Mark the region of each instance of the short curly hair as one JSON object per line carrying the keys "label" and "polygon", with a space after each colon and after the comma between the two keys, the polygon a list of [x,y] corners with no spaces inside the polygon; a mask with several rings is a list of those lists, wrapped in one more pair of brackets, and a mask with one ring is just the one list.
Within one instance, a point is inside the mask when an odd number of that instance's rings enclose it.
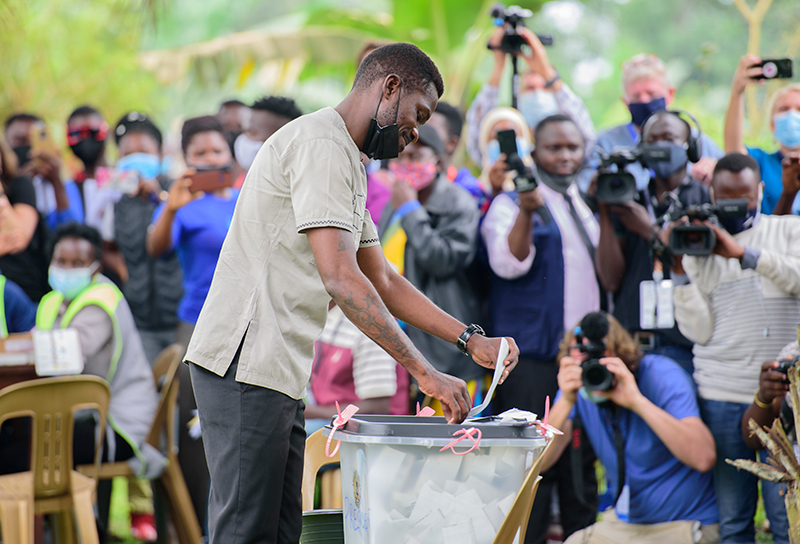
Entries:
{"label": "short curly hair", "polygon": [[92,246],[95,254],[95,258],[98,262],[102,260],[103,256],[103,242],[102,237],[99,231],[93,227],[83,224],[75,222],[68,222],[58,226],[54,232],[51,239],[49,249],[50,260],[52,260],[53,255],[56,245],[62,240],[66,238],[74,238],[88,241]]}
{"label": "short curly hair", "polygon": [[294,100],[288,97],[274,96],[266,96],[257,100],[252,104],[251,109],[265,111],[272,113],[276,115],[285,117],[291,120],[295,119],[303,115],[303,113],[296,104]]}
{"label": "short curly hair", "polygon": [[442,77],[434,62],[421,50],[417,46],[407,43],[392,43],[380,47],[371,52],[363,61],[359,67],[354,80],[353,89],[365,90],[376,81],[392,74],[399,76],[406,88],[415,91],[425,92],[430,84],[434,85],[437,93],[437,97],[441,97],[444,91],[444,85]]}

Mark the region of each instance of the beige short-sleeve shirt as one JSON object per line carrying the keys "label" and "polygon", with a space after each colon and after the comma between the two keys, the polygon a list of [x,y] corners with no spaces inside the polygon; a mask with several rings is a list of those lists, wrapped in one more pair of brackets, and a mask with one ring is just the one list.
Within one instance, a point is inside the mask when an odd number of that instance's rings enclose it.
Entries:
{"label": "beige short-sleeve shirt", "polygon": [[367,181],[359,150],[351,138],[341,117],[332,107],[295,119],[277,131],[261,148],[245,179],[209,291],[187,351],[186,359],[221,376],[225,374],[244,336],[236,377],[238,381],[279,391],[293,398],[301,398],[310,375],[314,341],[325,326],[329,297],[322,282],[305,232],[311,228],[336,227],[352,232],[357,247],[367,247],[379,244],[377,231],[365,207]]}

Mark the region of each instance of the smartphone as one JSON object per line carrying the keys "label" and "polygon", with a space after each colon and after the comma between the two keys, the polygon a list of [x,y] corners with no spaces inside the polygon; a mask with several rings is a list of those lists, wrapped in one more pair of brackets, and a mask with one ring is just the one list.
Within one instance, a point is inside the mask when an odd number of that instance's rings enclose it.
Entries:
{"label": "smartphone", "polygon": [[787,79],[793,77],[793,62],[791,58],[785,58],[781,59],[764,59],[761,63],[753,65],[752,67],[761,67],[762,69],[763,75],[753,77],[753,79]]}
{"label": "smartphone", "polygon": [[50,136],[47,126],[42,122],[37,122],[31,125],[29,136],[30,138],[31,154],[35,154],[37,152],[44,152],[52,155],[56,155],[58,151],[55,143]]}
{"label": "smartphone", "polygon": [[199,170],[190,177],[191,181],[190,192],[211,192],[223,188],[230,187],[234,184],[229,170],[213,169],[211,170]]}
{"label": "smartphone", "polygon": [[507,161],[512,158],[513,155],[518,155],[518,151],[516,141],[516,132],[513,130],[505,130],[497,132],[497,138],[501,153],[505,153]]}

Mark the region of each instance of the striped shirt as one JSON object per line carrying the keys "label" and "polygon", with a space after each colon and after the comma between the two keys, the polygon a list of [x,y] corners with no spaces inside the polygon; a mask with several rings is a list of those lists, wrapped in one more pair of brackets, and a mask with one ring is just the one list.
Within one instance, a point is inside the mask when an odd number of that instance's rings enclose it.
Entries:
{"label": "striped shirt", "polygon": [[788,216],[761,216],[756,226],[734,236],[740,245],[761,251],[755,270],[742,268],[738,261],[714,255],[709,257],[684,257],[683,264],[692,284],[675,288],[674,296],[676,316],[681,332],[694,343],[694,376],[701,399],[749,404],[758,385],[761,366],[764,361],[773,360],[786,344],[797,338],[797,328],[800,318],[800,218]]}

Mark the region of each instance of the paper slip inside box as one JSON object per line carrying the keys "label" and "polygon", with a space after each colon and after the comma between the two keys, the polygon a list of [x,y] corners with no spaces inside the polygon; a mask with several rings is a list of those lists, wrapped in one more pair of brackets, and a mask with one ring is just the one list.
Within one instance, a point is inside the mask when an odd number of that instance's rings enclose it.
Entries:
{"label": "paper slip inside box", "polygon": [[35,367],[37,375],[42,376],[77,375],[83,371],[84,363],[78,333],[75,329],[66,328],[47,331],[37,330],[33,332],[33,339],[35,359]]}

